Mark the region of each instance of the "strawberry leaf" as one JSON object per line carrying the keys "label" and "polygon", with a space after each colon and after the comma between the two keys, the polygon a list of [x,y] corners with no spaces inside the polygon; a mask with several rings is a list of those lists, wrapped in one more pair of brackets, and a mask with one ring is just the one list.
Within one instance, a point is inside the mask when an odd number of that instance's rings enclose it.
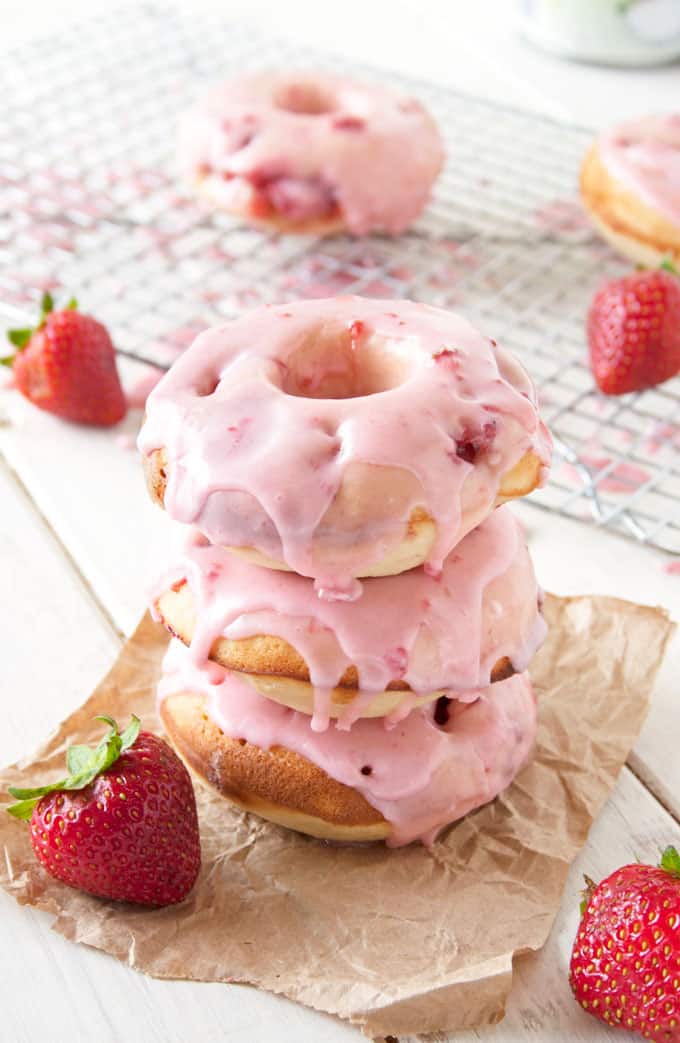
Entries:
{"label": "strawberry leaf", "polygon": [[45,291],[42,295],[41,300],[41,311],[39,321],[37,326],[37,330],[41,329],[45,326],[48,315],[54,311],[54,300],[49,292]]}
{"label": "strawberry leaf", "polygon": [[30,340],[33,330],[29,328],[22,329],[14,329],[7,331],[8,340],[16,347],[20,350],[27,346]]}
{"label": "strawberry leaf", "polygon": [[669,258],[666,258],[661,262],[660,267],[661,269],[677,276],[680,275],[680,273],[673,263]]}
{"label": "strawberry leaf", "polygon": [[66,305],[66,310],[77,310],[78,306],[77,298],[71,297]]}
{"label": "strawberry leaf", "polygon": [[680,879],[680,855],[675,847],[669,846],[664,851],[660,862],[661,867],[673,876]]}
{"label": "strawberry leaf", "polygon": [[134,714],[131,719],[130,723],[121,736],[121,751],[125,751],[133,745],[138,737],[141,726],[141,721]]}
{"label": "strawberry leaf", "polygon": [[26,799],[28,800],[23,800],[9,807],[7,810],[9,814],[18,819],[24,821],[30,821],[35,805],[37,801],[34,799]]}
{"label": "strawberry leaf", "polygon": [[107,715],[102,714],[95,716],[95,720],[98,720],[108,724],[110,728],[113,732],[117,732],[117,725],[115,719]]}
{"label": "strawberry leaf", "polygon": [[9,356],[0,357],[0,365],[6,366],[10,368],[13,366],[15,358],[16,358],[16,354],[13,354]]}
{"label": "strawberry leaf", "polygon": [[95,748],[79,745],[70,748],[67,753],[67,765],[70,776],[55,783],[35,788],[9,787],[9,793],[19,802],[7,809],[12,816],[25,820],[30,819],[33,809],[41,798],[51,793],[62,791],[77,791],[83,789],[114,764],[122,752],[132,746],[138,737],[141,724],[140,719],[133,715],[130,723],[123,733],[119,733],[117,723],[111,717],[101,716],[96,718],[110,725],[110,730]]}
{"label": "strawberry leaf", "polygon": [[28,788],[12,787],[8,788],[9,793],[16,798],[22,801],[36,800],[47,794],[65,788],[68,779],[64,779],[57,783],[45,785],[45,786],[27,789]]}
{"label": "strawberry leaf", "polygon": [[79,745],[70,748],[67,753],[67,765],[70,776],[75,776],[85,772],[93,762],[94,752],[91,747]]}

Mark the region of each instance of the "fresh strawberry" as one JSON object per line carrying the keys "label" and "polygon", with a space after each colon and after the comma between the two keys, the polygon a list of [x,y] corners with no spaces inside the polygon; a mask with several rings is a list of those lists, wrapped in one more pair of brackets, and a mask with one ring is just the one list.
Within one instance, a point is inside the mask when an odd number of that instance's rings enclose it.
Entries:
{"label": "fresh strawberry", "polygon": [[126,413],[126,402],[117,371],[113,344],[106,328],[96,320],[77,311],[76,300],[71,300],[65,309],[55,311],[52,297],[46,292],[43,296],[40,320],[36,329],[9,330],[8,337],[17,350],[15,354],[0,360],[14,369],[14,382],[19,391],[38,407],[68,420],[104,427],[116,424]]}
{"label": "fresh strawberry", "polygon": [[680,372],[680,280],[668,264],[664,270],[641,271],[621,279],[608,282],[595,295],[588,317],[587,328],[591,367],[598,387],[606,394],[617,395],[640,390],[660,384]]}
{"label": "fresh strawberry", "polygon": [[680,1043],[680,854],[672,846],[664,852],[659,868],[635,863],[619,869],[597,886],[587,879],[588,889],[584,896],[582,920],[571,957],[570,982],[574,995],[584,1009],[610,1026],[636,1031],[655,1043]]}
{"label": "fresh strawberry", "polygon": [[109,717],[97,717],[111,726],[110,730],[97,747],[73,746],[67,753],[68,779],[36,789],[10,788],[10,792],[19,802],[8,809],[13,816],[30,822],[32,844],[37,857],[51,875],[66,884],[104,898],[160,907],[182,901],[193,887],[201,862],[196,803],[190,776],[181,761],[165,742],[149,732],[140,731],[140,720],[133,716],[130,724],[121,735],[115,722]]}

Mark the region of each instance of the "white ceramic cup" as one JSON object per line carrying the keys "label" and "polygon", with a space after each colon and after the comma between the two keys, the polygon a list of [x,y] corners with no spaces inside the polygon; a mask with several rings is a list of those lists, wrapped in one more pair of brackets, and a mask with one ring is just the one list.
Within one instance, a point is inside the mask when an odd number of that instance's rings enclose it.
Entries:
{"label": "white ceramic cup", "polygon": [[524,36],[539,47],[565,57],[604,64],[637,66],[659,64],[680,58],[680,0],[516,0],[518,24]]}

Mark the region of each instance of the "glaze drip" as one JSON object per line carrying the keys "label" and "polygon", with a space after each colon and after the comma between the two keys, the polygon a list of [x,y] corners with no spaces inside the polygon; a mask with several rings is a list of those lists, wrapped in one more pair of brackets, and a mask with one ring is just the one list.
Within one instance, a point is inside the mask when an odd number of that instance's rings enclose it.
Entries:
{"label": "glaze drip", "polygon": [[266,750],[278,745],[308,759],[338,782],[355,788],[393,827],[387,843],[396,847],[418,839],[430,845],[444,826],[493,799],[508,786],[527,759],[536,735],[536,710],[529,675],[516,675],[479,693],[474,702],[452,701],[446,723],[435,724],[432,708],[415,711],[391,730],[386,730],[379,720],[358,720],[350,735],[333,728],[318,734],[311,730],[306,716],[259,695],[236,674],[225,672],[218,684],[192,663],[187,651],[179,642],[172,642],[167,654],[158,693],[160,701],[177,692],[202,693],[206,698],[206,711],[227,737],[244,740]]}
{"label": "glaze drip", "polygon": [[354,603],[320,601],[310,580],[297,575],[254,566],[192,532],[188,539],[178,527],[172,531],[180,546],[171,552],[161,548],[164,568],[150,595],[154,608],[163,592],[186,580],[193,594],[196,622],[189,655],[195,666],[204,666],[218,637],[238,640],[259,635],[273,635],[288,642],[306,662],[315,692],[314,729],[323,730],[329,723],[330,690],[338,686],[348,666],[357,667],[360,689],[339,720],[339,728],[351,728],[365,705],[393,681],[404,681],[413,691],[386,720],[392,728],[411,710],[416,695],[443,690],[458,698],[489,685],[494,666],[506,656],[518,673],[525,670],[547,631],[539,606],[540,593],[519,523],[507,507],[500,507],[458,545],[445,561],[438,579],[419,568],[394,576],[365,580],[363,597]]}

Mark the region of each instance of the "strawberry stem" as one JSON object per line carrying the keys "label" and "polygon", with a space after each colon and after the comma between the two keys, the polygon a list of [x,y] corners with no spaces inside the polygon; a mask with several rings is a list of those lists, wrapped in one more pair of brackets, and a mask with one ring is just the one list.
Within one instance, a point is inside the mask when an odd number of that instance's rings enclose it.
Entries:
{"label": "strawberry stem", "polygon": [[584,874],[584,879],[586,886],[581,893],[582,896],[580,904],[580,910],[581,916],[583,916],[589,904],[597,885],[595,883],[590,877]]}
{"label": "strawberry stem", "polygon": [[661,867],[673,876],[680,879],[680,855],[675,847],[670,846],[665,849],[662,855],[660,863]]}
{"label": "strawberry stem", "polygon": [[10,814],[19,819],[27,821],[31,818],[34,808],[41,798],[53,792],[81,790],[93,782],[96,777],[112,766],[123,752],[133,745],[139,734],[141,721],[133,714],[130,723],[121,734],[114,719],[101,715],[94,719],[105,721],[111,728],[95,748],[83,745],[72,746],[67,752],[67,766],[69,775],[58,782],[35,788],[9,787],[9,793],[19,802],[6,809]]}
{"label": "strawberry stem", "polygon": [[53,298],[49,292],[45,291],[42,295],[41,300],[41,319],[40,326],[44,323],[45,318],[54,310],[54,302]]}

